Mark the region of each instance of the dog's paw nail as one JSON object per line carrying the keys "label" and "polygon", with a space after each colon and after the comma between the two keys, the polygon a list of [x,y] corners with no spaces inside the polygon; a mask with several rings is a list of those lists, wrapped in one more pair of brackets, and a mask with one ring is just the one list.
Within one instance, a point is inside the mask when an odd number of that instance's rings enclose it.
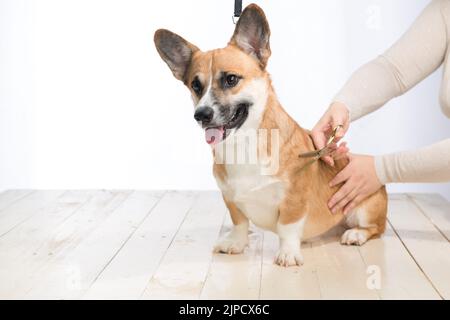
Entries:
{"label": "dog's paw nail", "polygon": [[225,237],[225,238],[218,241],[214,248],[214,253],[234,254],[238,254],[242,253],[248,244],[248,239],[231,238]]}
{"label": "dog's paw nail", "polygon": [[300,251],[285,251],[281,249],[277,255],[275,259],[275,263],[280,266],[284,267],[295,266],[299,266],[303,265],[303,257]]}
{"label": "dog's paw nail", "polygon": [[356,245],[360,246],[362,245],[368,240],[366,231],[358,229],[350,229],[346,231],[345,231],[341,238],[341,244],[346,245]]}

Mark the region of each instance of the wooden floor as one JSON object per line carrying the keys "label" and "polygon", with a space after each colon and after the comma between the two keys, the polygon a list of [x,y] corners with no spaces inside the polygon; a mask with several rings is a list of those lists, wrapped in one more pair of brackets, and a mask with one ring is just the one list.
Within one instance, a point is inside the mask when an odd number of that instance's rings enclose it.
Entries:
{"label": "wooden floor", "polygon": [[278,243],[276,235],[253,228],[250,246],[243,255],[224,255],[212,254],[212,246],[218,237],[229,229],[230,221],[220,195],[216,192],[66,191],[7,191],[0,194],[0,299],[235,299],[450,299],[450,204],[439,195],[399,194],[390,196],[388,229],[385,235],[360,247],[339,245],[336,233],[302,245],[306,264],[301,267],[282,268],[272,264]]}

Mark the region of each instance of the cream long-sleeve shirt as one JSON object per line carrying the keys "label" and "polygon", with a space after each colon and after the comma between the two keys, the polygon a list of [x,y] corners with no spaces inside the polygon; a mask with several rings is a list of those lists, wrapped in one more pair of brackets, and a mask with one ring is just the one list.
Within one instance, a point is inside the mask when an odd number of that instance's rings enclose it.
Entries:
{"label": "cream long-sleeve shirt", "polygon": [[[351,122],[379,108],[393,98],[403,94],[436,70],[439,66],[444,65],[444,70],[440,95],[440,102],[443,113],[450,119],[450,0],[433,0],[424,10],[411,27],[392,47],[379,57],[363,66],[355,72],[333,100],[345,104],[350,112]],[[441,182],[450,181],[450,138],[433,145],[412,151],[408,151],[374,157],[378,177],[383,184],[397,182]]]}

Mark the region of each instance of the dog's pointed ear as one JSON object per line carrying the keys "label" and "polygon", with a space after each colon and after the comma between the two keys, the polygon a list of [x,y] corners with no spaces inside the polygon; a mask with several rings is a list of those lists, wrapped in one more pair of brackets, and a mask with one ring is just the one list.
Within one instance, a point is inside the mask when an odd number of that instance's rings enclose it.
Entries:
{"label": "dog's pointed ear", "polygon": [[193,53],[199,50],[196,46],[190,43],[178,35],[166,29],[160,29],[155,32],[154,39],[155,45],[158,52],[161,57],[167,64],[177,79],[184,82],[186,73],[192,59]]}
{"label": "dog's pointed ear", "polygon": [[245,8],[239,19],[232,37],[229,44],[237,46],[242,50],[258,59],[262,68],[264,69],[271,54],[269,39],[270,39],[270,30],[268,22],[262,9],[255,4],[251,4]]}

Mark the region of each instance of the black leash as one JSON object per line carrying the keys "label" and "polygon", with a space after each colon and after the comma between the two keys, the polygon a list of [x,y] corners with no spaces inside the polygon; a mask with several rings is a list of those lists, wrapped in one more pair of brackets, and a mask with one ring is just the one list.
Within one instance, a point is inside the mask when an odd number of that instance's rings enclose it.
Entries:
{"label": "black leash", "polygon": [[240,17],[242,12],[242,0],[235,0],[234,3],[234,14],[232,18],[233,19],[233,23],[236,24],[236,23],[235,19]]}

